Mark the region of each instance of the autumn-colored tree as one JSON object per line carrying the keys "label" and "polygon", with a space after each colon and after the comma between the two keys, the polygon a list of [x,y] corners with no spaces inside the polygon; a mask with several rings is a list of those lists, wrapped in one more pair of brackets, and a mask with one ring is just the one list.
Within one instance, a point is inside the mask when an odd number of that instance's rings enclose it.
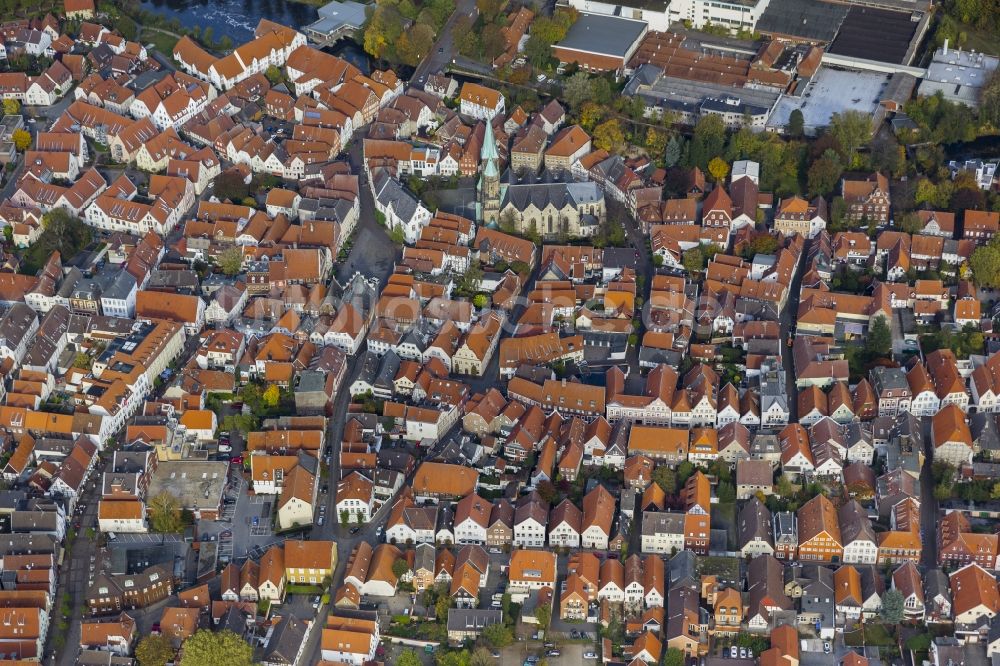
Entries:
{"label": "autumn-colored tree", "polygon": [[597,104],[592,102],[585,102],[582,106],[580,112],[580,124],[585,130],[590,131],[601,121],[604,115],[604,109]]}
{"label": "autumn-colored tree", "polygon": [[726,161],[717,156],[711,159],[708,165],[708,170],[715,182],[719,183],[723,182],[729,173],[730,167]]}
{"label": "autumn-colored tree", "polygon": [[615,152],[619,150],[623,147],[625,140],[624,134],[617,119],[611,119],[595,127],[593,131],[593,144],[595,148],[605,150],[609,152]]}
{"label": "autumn-colored tree", "polygon": [[280,389],[276,384],[272,384],[262,393],[262,401],[269,407],[277,407],[280,402]]}
{"label": "autumn-colored tree", "polygon": [[665,153],[667,143],[668,139],[668,135],[666,131],[650,127],[647,131],[645,141],[646,148],[655,159],[660,159]]}
{"label": "autumn-colored tree", "polygon": [[19,101],[15,99],[4,99],[2,102],[3,112],[7,115],[15,115],[19,113],[21,109],[21,105]]}
{"label": "autumn-colored tree", "polygon": [[20,152],[23,152],[31,146],[32,140],[31,134],[27,131],[19,128],[12,133],[12,139],[16,149]]}

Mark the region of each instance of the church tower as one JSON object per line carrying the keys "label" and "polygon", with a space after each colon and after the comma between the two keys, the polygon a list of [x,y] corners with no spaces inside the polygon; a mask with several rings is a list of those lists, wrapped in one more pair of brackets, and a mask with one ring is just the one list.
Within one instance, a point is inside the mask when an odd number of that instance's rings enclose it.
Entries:
{"label": "church tower", "polygon": [[479,192],[482,222],[491,227],[496,227],[499,221],[500,205],[500,186],[499,157],[492,123],[487,120],[480,159],[481,176],[479,186]]}

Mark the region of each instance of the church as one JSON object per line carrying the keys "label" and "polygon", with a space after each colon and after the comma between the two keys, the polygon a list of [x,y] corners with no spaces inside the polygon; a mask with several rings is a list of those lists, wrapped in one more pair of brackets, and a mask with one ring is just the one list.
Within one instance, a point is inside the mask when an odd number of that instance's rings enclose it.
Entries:
{"label": "church", "polygon": [[565,180],[562,174],[558,178],[540,177],[532,175],[517,176],[510,170],[501,177],[499,166],[499,158],[493,126],[487,122],[480,162],[481,177],[477,186],[479,217],[482,223],[492,228],[511,225],[518,234],[537,233],[544,237],[586,237],[594,234],[606,218],[606,210],[604,192],[597,183],[590,181],[574,182]]}

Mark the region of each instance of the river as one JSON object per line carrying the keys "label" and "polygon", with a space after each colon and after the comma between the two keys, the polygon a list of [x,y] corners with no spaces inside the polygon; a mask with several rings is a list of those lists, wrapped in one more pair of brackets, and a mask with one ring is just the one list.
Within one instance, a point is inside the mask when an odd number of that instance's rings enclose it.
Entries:
{"label": "river", "polygon": [[[317,8],[311,5],[285,0],[141,0],[140,5],[142,9],[171,18],[177,18],[183,26],[189,28],[198,27],[201,31],[211,26],[213,39],[218,40],[224,36],[230,37],[235,45],[239,45],[251,39],[258,21],[263,18],[298,29],[315,21],[318,17]],[[371,71],[368,59],[362,50],[348,40],[342,40],[340,44],[324,50],[342,57],[366,72]]]}

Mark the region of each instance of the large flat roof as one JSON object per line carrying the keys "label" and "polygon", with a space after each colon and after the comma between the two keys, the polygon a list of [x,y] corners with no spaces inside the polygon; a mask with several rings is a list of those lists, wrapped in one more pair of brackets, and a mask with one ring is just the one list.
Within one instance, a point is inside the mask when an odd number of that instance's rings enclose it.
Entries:
{"label": "large flat roof", "polygon": [[572,25],[564,39],[556,46],[588,53],[625,58],[637,41],[646,31],[648,24],[642,21],[613,16],[597,14],[581,13],[577,21]]}
{"label": "large flat roof", "polygon": [[772,0],[756,24],[756,30],[764,34],[789,36],[811,41],[828,42],[834,38],[849,9],[848,5],[814,0]]}
{"label": "large flat roof", "polygon": [[846,56],[897,64],[904,64],[907,52],[917,30],[918,23],[912,20],[912,13],[901,12],[855,5],[851,6],[834,40],[827,50],[831,53]]}
{"label": "large flat roof", "polygon": [[803,112],[805,127],[811,131],[828,125],[833,114],[853,110],[871,114],[877,109],[889,79],[889,74],[863,71],[847,71],[823,66],[817,71],[800,97],[782,96],[769,119],[768,126],[781,127],[786,125],[792,111],[797,108]]}

